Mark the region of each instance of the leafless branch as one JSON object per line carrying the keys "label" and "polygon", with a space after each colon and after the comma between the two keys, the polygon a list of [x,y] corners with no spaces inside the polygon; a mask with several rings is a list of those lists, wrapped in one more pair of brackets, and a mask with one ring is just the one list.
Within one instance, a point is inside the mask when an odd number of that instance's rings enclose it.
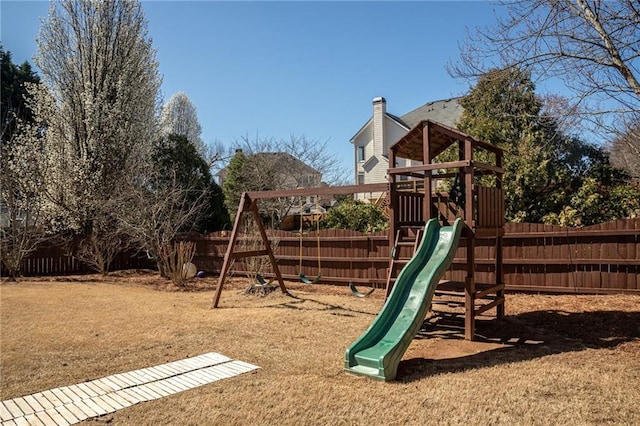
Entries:
{"label": "leafless branch", "polygon": [[635,0],[606,1],[592,0],[533,0],[517,2],[501,0],[495,3],[499,11],[507,11],[506,16],[497,15],[497,23],[489,28],[477,28],[467,33],[467,37],[461,46],[461,56],[459,61],[448,65],[449,74],[458,77],[476,79],[492,68],[511,68],[528,69],[536,79],[559,78],[573,94],[570,103],[581,107],[565,114],[576,114],[593,128],[608,133],[619,130],[619,124],[640,112],[640,13]]}

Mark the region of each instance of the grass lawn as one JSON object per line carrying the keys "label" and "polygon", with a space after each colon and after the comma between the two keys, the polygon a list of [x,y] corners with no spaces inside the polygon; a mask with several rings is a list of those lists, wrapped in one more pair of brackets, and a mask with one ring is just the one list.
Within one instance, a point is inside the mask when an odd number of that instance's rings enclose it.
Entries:
{"label": "grass lawn", "polygon": [[[128,408],[87,422],[120,425],[224,425],[291,424],[300,425],[551,424],[640,424],[640,296],[572,296],[508,295],[505,321],[479,324],[477,342],[463,341],[456,322],[440,316],[431,318],[411,345],[400,364],[397,382],[384,383],[343,373],[344,350],[367,328],[383,304],[382,290],[367,299],[353,298],[347,288],[290,284],[294,299],[277,291],[265,297],[243,295],[247,280],[235,279],[223,292],[219,310],[210,309],[213,293],[210,288],[191,292],[158,290],[157,280],[149,275],[119,275],[103,279],[72,278],[0,284],[0,398],[7,399],[214,351],[262,367],[257,371]],[[200,282],[215,286],[214,277]]]}

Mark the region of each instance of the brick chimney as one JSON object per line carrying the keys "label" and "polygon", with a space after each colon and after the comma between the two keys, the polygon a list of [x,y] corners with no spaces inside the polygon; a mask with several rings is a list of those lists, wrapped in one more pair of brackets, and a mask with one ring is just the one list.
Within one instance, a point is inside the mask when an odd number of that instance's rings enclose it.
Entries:
{"label": "brick chimney", "polygon": [[384,117],[386,113],[386,100],[382,97],[377,97],[373,99],[373,149],[375,154],[381,154],[385,153],[384,140]]}

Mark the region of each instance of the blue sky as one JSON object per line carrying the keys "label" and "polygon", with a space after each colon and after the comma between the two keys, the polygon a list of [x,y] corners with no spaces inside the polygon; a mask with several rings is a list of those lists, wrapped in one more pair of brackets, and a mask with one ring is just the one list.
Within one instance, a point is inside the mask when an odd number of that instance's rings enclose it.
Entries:
{"label": "blue sky", "polygon": [[[458,58],[458,43],[464,39],[466,27],[484,26],[494,22],[493,6],[480,1],[364,2],[291,2],[143,1],[143,6],[163,78],[162,92],[165,101],[178,91],[184,91],[197,108],[206,144],[218,140],[228,145],[243,135],[288,138],[291,133],[303,134],[308,138],[329,142],[330,149],[339,155],[346,170],[352,169],[353,149],[349,141],[371,115],[373,97],[385,96],[389,113],[401,115],[427,102],[461,95],[468,89],[467,83],[450,78],[445,69],[447,62]],[[40,19],[46,17],[49,4],[43,1],[1,1],[1,43],[13,56],[14,62],[33,61]]]}

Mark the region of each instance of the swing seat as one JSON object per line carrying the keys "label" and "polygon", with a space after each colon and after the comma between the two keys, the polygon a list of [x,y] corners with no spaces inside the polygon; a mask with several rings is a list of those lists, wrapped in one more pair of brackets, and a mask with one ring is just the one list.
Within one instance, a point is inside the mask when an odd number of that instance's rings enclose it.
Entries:
{"label": "swing seat", "polygon": [[356,287],[354,283],[350,282],[349,287],[352,292],[355,296],[360,298],[364,298],[370,295],[375,291],[375,287],[371,287],[367,292],[360,292]]}
{"label": "swing seat", "polygon": [[275,280],[276,279],[272,279],[267,282],[260,274],[256,274],[256,277],[257,285],[265,287],[263,286],[266,286],[272,284]]}
{"label": "swing seat", "polygon": [[318,283],[321,277],[321,275],[319,272],[317,275],[313,280],[308,279],[304,273],[300,272],[299,275],[300,281],[306,284],[314,284]]}

